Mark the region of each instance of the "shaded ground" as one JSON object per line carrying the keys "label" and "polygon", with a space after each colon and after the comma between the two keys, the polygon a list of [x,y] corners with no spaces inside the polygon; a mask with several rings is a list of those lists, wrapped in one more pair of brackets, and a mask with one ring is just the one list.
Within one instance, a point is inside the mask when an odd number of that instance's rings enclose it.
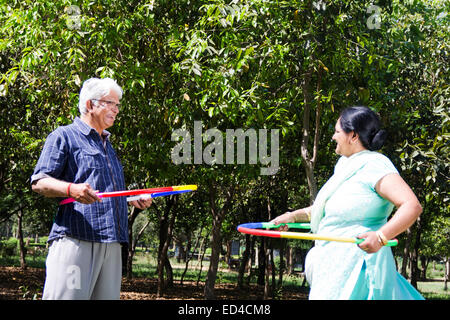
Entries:
{"label": "shaded ground", "polygon": [[[17,267],[0,267],[0,300],[18,300],[41,299],[45,276],[45,269],[29,268],[24,271]],[[123,278],[122,284],[121,297],[122,300],[157,300],[156,294],[157,282],[155,279],[137,278],[130,280]],[[263,297],[263,287],[254,285],[247,289],[241,290],[237,289],[235,284],[216,284],[216,294],[218,299],[223,300],[261,300]],[[162,299],[173,300],[188,300],[192,299],[199,300],[203,300],[203,284],[197,286],[195,282],[191,282],[185,281],[183,287],[176,281],[173,288],[169,288]],[[279,298],[283,300],[303,300],[307,299],[307,292],[303,292],[299,289],[284,289]]]}

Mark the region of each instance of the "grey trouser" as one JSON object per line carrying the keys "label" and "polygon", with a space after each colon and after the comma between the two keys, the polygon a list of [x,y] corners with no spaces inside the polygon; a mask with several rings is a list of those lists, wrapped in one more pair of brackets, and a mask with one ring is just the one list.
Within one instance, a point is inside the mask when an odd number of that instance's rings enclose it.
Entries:
{"label": "grey trouser", "polygon": [[46,262],[46,277],[43,295],[43,300],[119,300],[120,294],[122,265],[121,260],[121,246],[118,242],[112,243],[101,243],[84,241],[68,237],[64,237],[53,241],[50,247]]}

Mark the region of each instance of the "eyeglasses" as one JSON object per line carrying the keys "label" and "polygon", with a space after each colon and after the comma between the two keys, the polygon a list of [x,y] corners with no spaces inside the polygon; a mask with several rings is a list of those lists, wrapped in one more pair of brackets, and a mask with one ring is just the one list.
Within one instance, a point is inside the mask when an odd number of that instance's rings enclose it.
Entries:
{"label": "eyeglasses", "polygon": [[105,105],[109,107],[110,108],[117,107],[117,109],[120,109],[121,105],[120,103],[116,103],[113,101],[97,99],[91,99],[92,101],[96,101],[101,102],[103,103],[99,105],[105,106]]}

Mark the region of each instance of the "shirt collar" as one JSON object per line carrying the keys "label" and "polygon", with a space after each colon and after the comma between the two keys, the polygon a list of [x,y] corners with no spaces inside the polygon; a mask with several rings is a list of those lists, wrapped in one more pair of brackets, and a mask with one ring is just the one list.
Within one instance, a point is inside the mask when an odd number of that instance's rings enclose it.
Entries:
{"label": "shirt collar", "polygon": [[[92,131],[97,132],[97,131],[82,120],[78,117],[76,117],[74,121],[74,123],[78,128],[84,135],[89,135]],[[111,134],[109,131],[105,130],[103,130],[102,137],[104,140],[109,139],[109,138]]]}

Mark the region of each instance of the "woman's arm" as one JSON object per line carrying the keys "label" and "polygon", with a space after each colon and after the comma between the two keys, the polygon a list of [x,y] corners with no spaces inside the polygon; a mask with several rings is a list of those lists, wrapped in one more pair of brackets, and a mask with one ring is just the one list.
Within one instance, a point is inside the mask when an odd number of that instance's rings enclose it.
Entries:
{"label": "woman's arm", "polygon": [[[417,198],[407,183],[403,180],[399,174],[388,174],[378,181],[375,187],[376,191],[380,196],[394,204],[397,208],[397,210],[393,217],[383,226],[379,230],[388,240],[393,238],[406,230],[415,222],[422,212],[422,207]],[[367,240],[359,245],[362,249],[369,253],[377,252],[381,247],[378,235],[374,232],[368,232],[359,236]]]}
{"label": "woman's arm", "polygon": [[269,222],[276,224],[286,223],[301,222],[309,222],[312,208],[312,206],[304,208],[302,208],[291,212],[287,212],[277,217],[271,221]]}
{"label": "woman's arm", "polygon": [[392,203],[398,208],[394,216],[379,230],[390,240],[407,229],[415,222],[422,212],[422,207],[417,198],[407,183],[397,174],[390,174],[379,180],[376,186],[376,190],[379,195]]}

